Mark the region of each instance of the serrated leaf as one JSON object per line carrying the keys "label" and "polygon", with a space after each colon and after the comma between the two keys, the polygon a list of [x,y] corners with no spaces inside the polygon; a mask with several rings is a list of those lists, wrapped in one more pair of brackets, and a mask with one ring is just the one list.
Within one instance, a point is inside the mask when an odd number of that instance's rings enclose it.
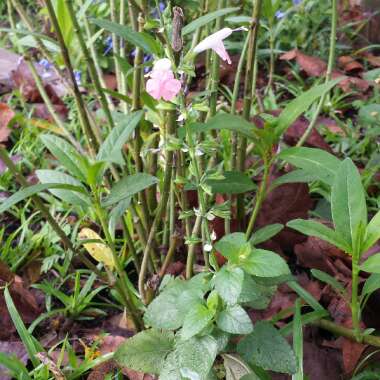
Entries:
{"label": "serrated leaf", "polygon": [[235,267],[230,268],[227,266],[223,266],[215,275],[213,280],[215,288],[218,293],[223,300],[229,304],[236,304],[242,290],[242,286],[244,277],[244,273],[242,269]]}
{"label": "serrated leaf", "polygon": [[209,324],[213,318],[214,313],[205,306],[201,304],[197,304],[189,311],[185,317],[182,330],[181,331],[181,337],[185,340],[191,338],[202,331]]}
{"label": "serrated leaf", "polygon": [[248,273],[255,276],[260,277],[275,277],[289,274],[290,272],[287,264],[282,257],[277,254],[273,252],[261,249],[253,249],[250,255],[245,259],[241,263],[241,267]]}
{"label": "serrated leaf", "polygon": [[206,184],[211,187],[212,193],[214,194],[218,193],[223,194],[239,194],[250,191],[256,188],[255,183],[245,174],[241,172],[228,171],[223,173],[224,179],[207,179]]}
{"label": "serrated leaf", "polygon": [[243,246],[247,243],[245,233],[236,232],[228,235],[226,235],[215,244],[216,250],[220,252],[226,258],[233,263],[237,263],[239,260],[239,252],[242,246]]}
{"label": "serrated leaf", "polygon": [[294,374],[297,369],[296,359],[293,351],[289,344],[276,328],[267,322],[261,321],[256,323],[252,333],[241,340],[237,346],[237,350],[244,360],[266,370],[290,374]]}
{"label": "serrated leaf", "polygon": [[253,326],[250,318],[246,312],[241,306],[237,305],[228,306],[223,310],[219,313],[216,322],[218,327],[223,331],[233,334],[249,334],[252,330]]}
{"label": "serrated leaf", "polygon": [[101,242],[93,242],[83,243],[83,245],[87,251],[97,262],[101,262],[108,266],[111,270],[115,265],[113,257],[112,250],[105,244],[100,236],[94,231],[88,228],[84,228],[79,232],[78,236],[80,240],[98,240]]}
{"label": "serrated leaf", "polygon": [[341,235],[345,242],[350,246],[351,250],[354,250],[362,230],[366,228],[367,224],[367,211],[365,194],[360,175],[357,168],[351,160],[347,157],[341,164],[338,171],[332,188],[331,199],[331,208],[333,220],[336,232]]}
{"label": "serrated leaf", "polygon": [[144,173],[139,173],[137,174],[129,175],[124,177],[115,184],[112,188],[109,195],[104,199],[103,204],[104,207],[107,207],[127,198],[129,198],[141,191],[142,191],[149,187],[158,182],[157,178],[151,175]]}
{"label": "serrated leaf", "polygon": [[175,280],[163,290],[161,294],[158,296],[150,303],[144,316],[144,321],[149,325],[155,328],[168,329],[178,329],[183,325],[185,318],[188,312],[202,301],[203,293],[202,291],[196,288],[190,288],[190,285],[180,280]]}
{"label": "serrated leaf", "polygon": [[208,24],[217,18],[218,18],[231,13],[239,10],[238,6],[233,8],[226,8],[220,9],[216,11],[208,13],[192,21],[188,24],[183,27],[182,31],[182,35],[184,36],[188,34],[193,33],[197,29],[203,26]]}
{"label": "serrated leaf", "polygon": [[175,344],[174,333],[167,331],[161,331],[152,329],[141,332],[128,339],[119,347],[114,356],[114,359],[120,366],[147,373],[159,374],[164,366],[164,363],[168,355],[174,350]]}
{"label": "serrated leaf", "polygon": [[81,163],[80,156],[76,149],[70,144],[62,138],[52,135],[41,135],[40,138],[43,143],[47,148],[68,171],[72,175],[83,182],[85,182],[86,178],[85,174],[81,171]]}
{"label": "serrated leaf", "polygon": [[138,111],[130,114],[126,116],[122,119],[118,121],[117,125],[113,128],[105,140],[100,147],[96,159],[100,161],[104,161],[116,163],[120,165],[124,165],[124,160],[121,153],[123,146],[127,141],[132,134],[142,117],[144,112],[142,111]]}
{"label": "serrated leaf", "polygon": [[184,378],[194,380],[207,380],[217,354],[218,347],[216,341],[211,336],[206,336],[202,337],[194,337],[188,340],[177,343],[175,350],[169,354],[159,377],[160,380],[179,380]]}
{"label": "serrated leaf", "polygon": [[[51,183],[51,182],[64,184],[71,185],[81,188],[85,191],[87,190],[85,188],[80,181],[76,179],[65,173],[59,172],[55,170],[36,170],[36,175],[41,183]],[[68,190],[56,189],[48,189],[52,194],[66,202],[70,203],[72,205],[76,206],[80,206],[85,209],[91,204],[89,197],[84,194]]]}
{"label": "serrated leaf", "polygon": [[287,227],[294,229],[308,236],[312,236],[317,237],[341,249],[346,252],[350,251],[350,248],[344,240],[333,230],[326,226],[321,223],[311,220],[296,219],[287,223]]}
{"label": "serrated leaf", "polygon": [[91,19],[91,22],[106,30],[119,36],[125,39],[129,42],[134,46],[138,46],[146,52],[153,55],[159,55],[161,49],[160,46],[154,38],[148,34],[144,32],[135,32],[131,27],[123,25],[104,19]]}
{"label": "serrated leaf", "polygon": [[279,233],[284,227],[282,224],[277,223],[275,224],[268,225],[254,232],[252,237],[249,242],[253,245],[257,245],[264,242],[268,240]]}
{"label": "serrated leaf", "polygon": [[[293,147],[283,151],[279,154],[279,158],[305,171],[306,173],[318,178],[321,181],[330,186],[333,184],[335,176],[339,169],[340,163],[339,159],[333,155],[321,149],[302,147]],[[291,175],[293,172],[287,174]]]}

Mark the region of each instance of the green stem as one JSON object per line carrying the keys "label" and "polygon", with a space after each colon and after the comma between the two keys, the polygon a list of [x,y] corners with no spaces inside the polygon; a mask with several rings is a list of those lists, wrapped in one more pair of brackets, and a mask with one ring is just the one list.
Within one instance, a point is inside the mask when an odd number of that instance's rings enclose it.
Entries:
{"label": "green stem", "polygon": [[[147,302],[145,290],[145,282],[144,284],[147,268],[149,255],[155,236],[156,232],[164,214],[169,197],[173,168],[172,169],[174,153],[172,150],[167,150],[164,173],[163,188],[162,188],[160,201],[157,210],[156,214],[149,232],[147,243],[145,248],[141,265],[141,269],[139,274],[138,285],[140,295],[143,302]],[[175,133],[176,119],[176,113],[174,109],[170,111],[168,111],[166,129],[166,134],[171,135]]]}
{"label": "green stem", "polygon": [[[250,27],[246,67],[244,93],[243,116],[246,120],[250,119],[251,108],[254,90],[254,86],[256,85],[256,81],[254,77],[255,72],[254,68],[257,58],[257,50],[258,34],[260,22],[260,17],[262,4],[262,0],[256,0],[254,3],[251,26]],[[238,150],[237,161],[238,169],[244,173],[245,167],[247,140],[244,136],[240,140],[240,145]],[[239,222],[243,228],[244,226],[245,211],[244,198],[244,194],[242,194],[237,196],[237,213]]]}
{"label": "green stem", "polygon": [[352,260],[352,284],[351,301],[352,323],[356,339],[359,343],[361,340],[360,315],[360,306],[358,296],[359,274],[360,269],[359,268],[359,264],[358,255],[353,255]]}
{"label": "green stem", "polygon": [[114,123],[106,97],[101,85],[99,77],[93,60],[87,47],[80,27],[77,19],[75,13],[72,0],[65,0],[65,4],[66,4],[71,21],[73,25],[74,31],[77,37],[80,47],[89,71],[90,76],[93,83],[100,103],[103,110],[109,126],[109,131],[114,127]]}
{"label": "green stem", "polygon": [[[189,248],[187,255],[186,268],[186,279],[190,279],[192,276],[193,272],[193,268],[195,252],[196,244],[191,244],[190,243]],[[191,237],[194,238],[198,237],[199,232],[201,228],[202,222],[202,218],[201,216],[197,216],[192,230]]]}
{"label": "green stem", "polygon": [[[332,76],[332,73],[335,61],[336,38],[337,36],[337,25],[338,11],[337,0],[332,0],[332,8],[331,31],[330,40],[329,57],[325,80],[326,83],[330,81]],[[324,93],[320,99],[316,110],[309,125],[300,139],[297,144],[298,148],[303,145],[310,135],[316,124],[325,102],[328,93]]]}
{"label": "green stem", "polygon": [[51,0],[44,0],[53,26],[55,31],[65,65],[68,71],[72,86],[74,91],[74,95],[79,114],[79,116],[84,135],[87,141],[91,153],[94,157],[102,140],[101,137],[100,131],[96,128],[93,129],[89,120],[86,107],[78,86],[75,77],[73,68],[67,46],[64,40],[62,32],[53,6]]}
{"label": "green stem", "polygon": [[[118,36],[114,33],[111,34],[112,40],[112,47],[114,59],[115,70],[117,85],[118,90],[120,93],[122,89],[120,64],[117,58],[119,55],[119,41]],[[111,21],[115,23],[117,23],[118,22],[117,17],[117,11],[116,0],[110,0],[109,4],[110,6],[110,11]]]}
{"label": "green stem", "polygon": [[265,198],[266,194],[268,180],[270,169],[270,165],[266,162],[264,162],[264,172],[262,180],[256,198],[255,204],[249,223],[246,233],[247,240],[250,240],[256,220],[262,204]]}

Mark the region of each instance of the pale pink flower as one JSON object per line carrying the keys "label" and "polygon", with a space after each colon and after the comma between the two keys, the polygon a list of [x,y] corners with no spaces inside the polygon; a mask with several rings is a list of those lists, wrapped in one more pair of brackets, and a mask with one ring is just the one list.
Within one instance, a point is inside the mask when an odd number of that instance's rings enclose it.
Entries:
{"label": "pale pink flower", "polygon": [[197,54],[209,49],[213,49],[217,55],[224,61],[231,65],[231,60],[229,55],[224,45],[223,40],[230,36],[233,32],[243,30],[247,30],[246,28],[242,27],[236,29],[226,28],[228,27],[222,29],[217,32],[210,35],[203,40],[197,45],[195,47],[193,51]]}
{"label": "pale pink flower", "polygon": [[175,79],[173,71],[171,69],[171,61],[166,58],[158,60],[154,65],[153,70],[147,75],[151,78],[146,82],[146,91],[154,98],[158,100],[162,98],[167,101],[172,101],[179,92],[181,88],[181,83],[179,80]]}

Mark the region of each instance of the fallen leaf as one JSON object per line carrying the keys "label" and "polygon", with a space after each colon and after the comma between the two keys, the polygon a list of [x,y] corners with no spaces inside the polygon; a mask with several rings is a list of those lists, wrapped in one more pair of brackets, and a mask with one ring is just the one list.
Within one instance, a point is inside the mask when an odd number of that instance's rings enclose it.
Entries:
{"label": "fallen leaf", "polygon": [[8,140],[8,138],[12,130],[8,128],[8,125],[15,115],[14,111],[6,104],[4,103],[0,103],[0,142],[4,142]]}
{"label": "fallen leaf", "polygon": [[320,76],[324,74],[328,65],[321,59],[317,57],[307,55],[303,53],[296,49],[294,49],[280,56],[280,60],[291,60],[296,59],[296,61],[303,71],[305,71],[307,75],[312,76]]}
{"label": "fallen leaf", "polygon": [[343,361],[345,373],[349,374],[355,369],[363,353],[367,346],[368,345],[361,344],[353,341],[346,338],[341,338],[343,339],[342,348]]}
{"label": "fallen leaf", "polygon": [[360,71],[364,69],[363,65],[350,56],[340,56],[338,59],[338,63],[340,67],[341,67],[343,71],[348,72],[356,71]]}

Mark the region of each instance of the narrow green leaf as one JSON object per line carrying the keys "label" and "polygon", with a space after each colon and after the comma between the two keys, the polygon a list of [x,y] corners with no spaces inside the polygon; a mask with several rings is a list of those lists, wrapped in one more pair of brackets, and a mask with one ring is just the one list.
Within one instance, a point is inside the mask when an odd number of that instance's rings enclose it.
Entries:
{"label": "narrow green leaf", "polygon": [[300,299],[297,299],[295,305],[295,311],[293,325],[293,347],[295,354],[297,362],[297,372],[292,376],[292,380],[304,380],[303,361],[303,334],[301,314],[301,306]]}
{"label": "narrow green leaf", "polygon": [[0,204],[0,214],[7,210],[11,207],[19,202],[39,193],[45,190],[56,189],[63,189],[68,190],[75,191],[79,193],[86,194],[82,187],[59,183],[46,183],[42,184],[38,184],[26,187],[20,190]]}
{"label": "narrow green leaf", "polygon": [[369,276],[369,277],[365,282],[362,291],[361,296],[363,297],[372,293],[378,289],[380,288],[380,274],[378,273],[374,273]]}
{"label": "narrow green leaf", "polygon": [[[0,352],[0,368],[4,367],[10,371],[10,375],[12,375],[12,377],[16,379],[31,380],[32,378],[30,377],[28,372],[25,366],[14,354],[12,355],[7,355],[2,352]],[[4,375],[4,371],[0,371],[1,374],[4,379],[8,379],[10,377],[5,374]]]}
{"label": "narrow green leaf", "polygon": [[313,295],[306,290],[300,285],[297,282],[293,281],[288,281],[287,284],[291,289],[295,291],[298,295],[310,305],[314,310],[323,312],[327,312],[325,308],[313,297]]}
{"label": "narrow green leaf", "polygon": [[317,237],[341,249],[346,252],[350,252],[350,248],[344,240],[333,230],[326,226],[321,223],[311,220],[296,219],[287,223],[287,227],[294,229],[308,236],[312,236]]}
{"label": "narrow green leaf", "polygon": [[197,304],[188,312],[184,320],[183,326],[181,332],[181,337],[185,340],[191,338],[202,331],[209,324],[213,318],[214,313],[205,306],[201,304]]}
{"label": "narrow green leaf", "polygon": [[[339,169],[340,163],[339,159],[324,150],[314,148],[300,147],[293,147],[283,151],[279,154],[279,158],[299,168],[304,170],[307,174],[317,178],[328,185],[332,186],[335,176]],[[293,174],[292,172],[287,175]]]}
{"label": "narrow green leaf", "polygon": [[103,206],[107,207],[132,196],[137,193],[144,190],[149,187],[158,182],[158,179],[155,177],[145,173],[140,173],[132,175],[125,176],[115,184],[112,188],[108,197],[103,200]]}
{"label": "narrow green leaf", "polygon": [[353,250],[358,241],[358,238],[362,230],[366,228],[367,224],[367,211],[365,193],[358,170],[350,158],[346,158],[341,164],[338,171],[332,188],[331,199],[331,208],[335,229]]}
{"label": "narrow green leaf", "polygon": [[235,7],[233,8],[226,8],[220,9],[216,11],[208,13],[194,20],[188,24],[183,27],[182,31],[182,35],[185,36],[186,35],[194,32],[199,28],[203,26],[208,24],[214,20],[218,18],[239,10],[241,8]]}
{"label": "narrow green leaf", "polygon": [[311,272],[314,277],[323,282],[329,285],[342,295],[346,296],[346,291],[342,284],[338,282],[335,278],[326,273],[316,269],[312,269]]}
{"label": "narrow green leaf", "polygon": [[290,102],[281,113],[276,123],[276,132],[278,136],[281,136],[294,121],[305,112],[307,111],[312,104],[322,96],[328,92],[338,83],[344,78],[340,77],[327,83],[315,86],[310,89],[299,96],[295,99]]}
{"label": "narrow green leaf", "polygon": [[296,372],[297,368],[296,358],[292,349],[287,341],[282,336],[278,330],[269,323],[264,321],[256,322],[252,333],[241,340],[238,344],[237,351],[246,361],[264,369],[284,373],[293,374]]}
{"label": "narrow green leaf", "polygon": [[97,155],[97,160],[102,161],[113,162],[123,166],[124,160],[121,153],[123,146],[127,141],[131,135],[141,119],[143,115],[144,111],[137,111],[125,116],[125,118],[118,122],[116,126],[112,129],[110,133],[102,144]]}
{"label": "narrow green leaf", "polygon": [[206,184],[211,187],[213,194],[219,193],[222,194],[239,194],[247,192],[252,190],[256,188],[255,183],[245,174],[241,172],[228,171],[221,174],[225,177],[222,179],[207,179]]}
{"label": "narrow green leaf", "polygon": [[274,236],[278,234],[284,227],[282,224],[277,223],[275,224],[268,225],[260,229],[255,232],[249,242],[253,245],[257,245],[266,241],[270,239]]}
{"label": "narrow green leaf", "polygon": [[254,124],[247,121],[240,116],[223,113],[220,113],[215,116],[211,118],[205,123],[194,123],[189,125],[188,128],[191,132],[204,132],[212,130],[219,130],[224,129],[239,133],[248,138],[253,139],[257,139],[257,129]]}
{"label": "narrow green leaf", "polygon": [[160,46],[154,38],[148,34],[144,32],[136,32],[128,26],[123,25],[104,19],[91,19],[91,22],[104,29],[121,37],[125,39],[134,46],[137,46],[144,50],[147,53],[155,55],[159,55],[161,49]]}
{"label": "narrow green leaf", "polygon": [[163,368],[165,360],[169,354],[173,351],[175,342],[173,333],[168,331],[161,331],[152,329],[141,332],[128,339],[119,347],[114,356],[114,360],[121,366],[133,369],[133,370],[148,373],[159,374]]}
{"label": "narrow green leaf", "polygon": [[81,161],[80,156],[76,149],[70,144],[62,138],[52,135],[41,135],[40,138],[43,143],[46,147],[68,171],[72,175],[80,180],[80,181],[85,182],[87,178],[81,169]]}
{"label": "narrow green leaf", "polygon": [[363,247],[361,251],[364,252],[368,251],[380,238],[380,211],[378,211],[375,215],[370,221],[367,226],[365,238],[363,243]]}
{"label": "narrow green leaf", "polygon": [[246,312],[241,306],[238,305],[228,306],[218,314],[216,321],[218,327],[223,331],[233,334],[248,334],[252,332],[253,327],[252,322],[250,318]]}
{"label": "narrow green leaf", "polygon": [[380,274],[380,253],[378,253],[371,256],[362,264],[361,263],[360,269],[367,272],[371,273],[375,273]]}

